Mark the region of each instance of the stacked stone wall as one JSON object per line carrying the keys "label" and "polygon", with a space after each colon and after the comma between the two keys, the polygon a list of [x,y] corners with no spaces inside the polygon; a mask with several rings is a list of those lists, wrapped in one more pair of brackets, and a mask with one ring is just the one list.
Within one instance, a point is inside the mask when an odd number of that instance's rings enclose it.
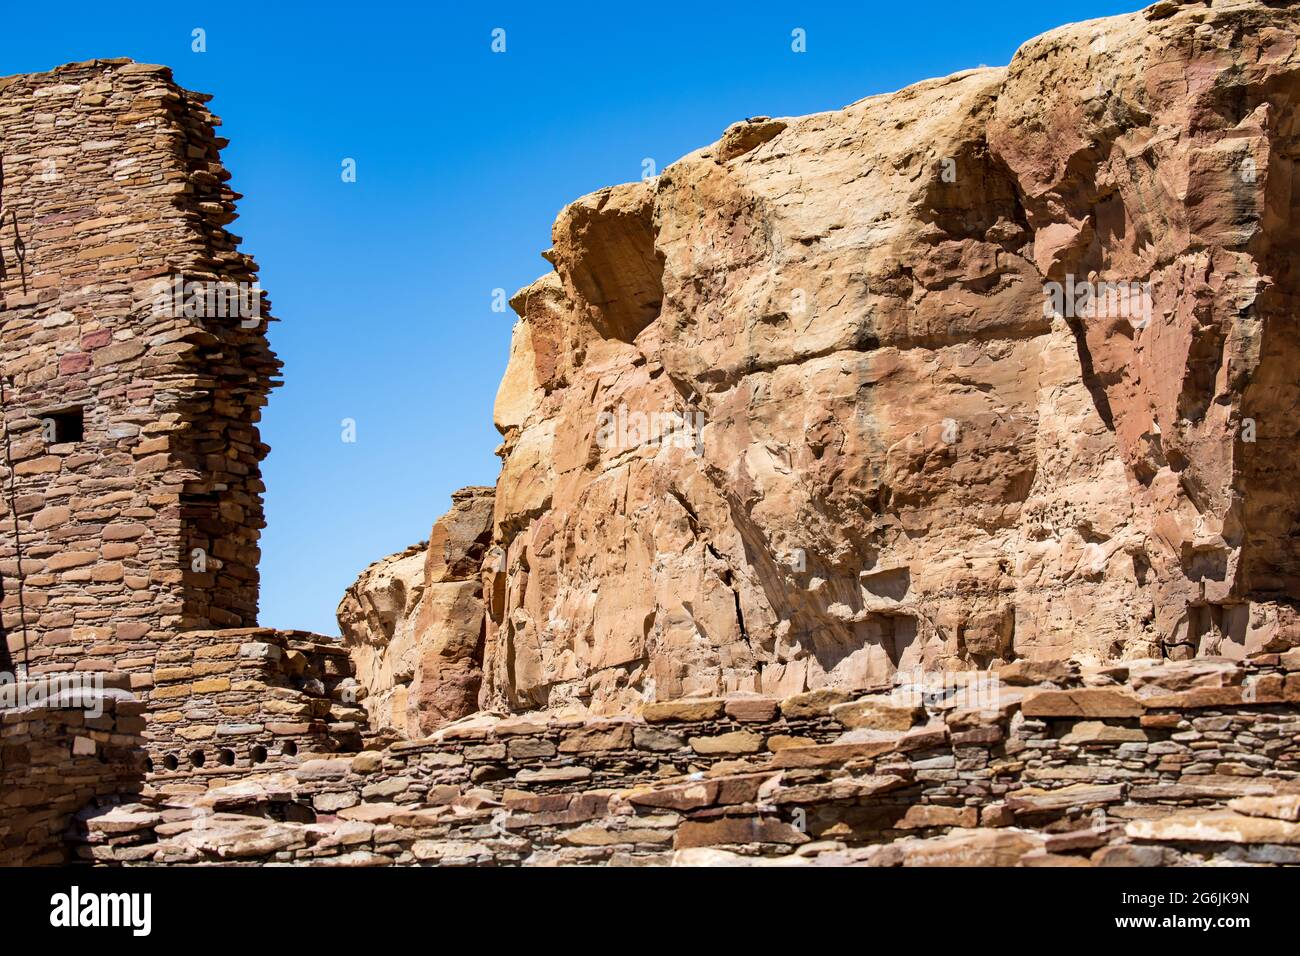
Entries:
{"label": "stacked stone wall", "polygon": [[340,644],[306,632],[250,628],[184,632],[170,639],[159,652],[148,690],[144,692],[148,713],[146,736],[152,780],[159,786],[206,776],[224,777],[264,765],[273,766],[298,755],[360,749],[366,716],[356,699],[358,692],[349,658]]}
{"label": "stacked stone wall", "polygon": [[[8,513],[0,524],[0,571],[4,576],[5,671],[30,663],[33,675],[74,669],[134,672],[143,687],[157,650],[176,630],[256,624],[258,537],[263,522],[259,462],[267,453],[255,426],[280,365],[266,344],[267,304],[254,288],[257,268],[225,226],[235,218],[234,203],[208,98],[177,87],[166,67],[100,59],[43,73],[0,78],[0,159],[3,163],[0,238],[0,348],[19,535]],[[187,282],[200,290],[244,284],[252,317],[224,314],[185,292]],[[22,544],[23,609],[18,605],[18,539]]]}
{"label": "stacked stone wall", "polygon": [[248,774],[199,793],[193,788],[89,818],[76,841],[80,855],[106,863],[275,862],[350,865],[501,865],[682,863],[1088,865],[1300,864],[1300,653],[1291,652],[1242,663],[1218,659],[1172,664],[1141,662],[1086,672],[1067,664],[1010,666],[975,703],[961,689],[881,689],[858,697],[839,691],[813,691],[782,700],[752,696],[648,703],[640,715],[608,719],[530,715],[470,718],[429,737],[351,755],[305,759],[269,774]]}
{"label": "stacked stone wall", "polygon": [[126,690],[124,674],[101,682],[93,688],[59,678],[0,684],[0,866],[55,864],[70,860],[65,836],[75,814],[91,803],[128,799],[142,790],[144,763],[141,742],[143,705]]}

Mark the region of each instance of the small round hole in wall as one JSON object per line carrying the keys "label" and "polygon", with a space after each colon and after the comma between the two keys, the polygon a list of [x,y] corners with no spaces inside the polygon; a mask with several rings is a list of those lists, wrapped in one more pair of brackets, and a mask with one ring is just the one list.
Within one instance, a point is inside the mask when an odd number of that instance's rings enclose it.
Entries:
{"label": "small round hole in wall", "polygon": [[175,771],[178,767],[178,758],[173,754],[167,754],[164,758],[164,768],[169,771]]}
{"label": "small round hole in wall", "polygon": [[154,770],[154,764],[152,758],[146,756],[144,764],[146,773],[152,773]]}
{"label": "small round hole in wall", "polygon": [[267,757],[267,751],[265,747],[260,745],[256,745],[250,748],[250,758],[255,765],[266,761]]}
{"label": "small round hole in wall", "polygon": [[221,765],[230,766],[234,764],[235,760],[235,754],[233,750],[226,748],[219,750],[218,760]]}
{"label": "small round hole in wall", "polygon": [[285,756],[296,756],[298,749],[296,743],[287,740],[282,747],[282,754]]}
{"label": "small round hole in wall", "polygon": [[189,757],[191,765],[197,768],[203,766],[205,762],[205,755],[203,751],[196,749],[190,753]]}

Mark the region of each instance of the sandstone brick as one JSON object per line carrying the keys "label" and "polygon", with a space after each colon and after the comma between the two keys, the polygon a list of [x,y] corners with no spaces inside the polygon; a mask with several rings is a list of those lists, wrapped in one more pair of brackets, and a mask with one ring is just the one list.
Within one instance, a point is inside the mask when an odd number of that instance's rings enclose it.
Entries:
{"label": "sandstone brick", "polygon": [[1142,742],[1148,740],[1148,734],[1140,729],[1105,724],[1101,721],[1079,721],[1061,738],[1062,743],[1075,744],[1116,744],[1126,742]]}
{"label": "sandstone brick", "polygon": [[913,705],[901,704],[887,697],[864,697],[852,702],[830,706],[830,715],[846,728],[871,728],[885,730],[907,730],[925,714],[923,708]]}
{"label": "sandstone brick", "polygon": [[1133,821],[1125,826],[1126,834],[1132,839],[1140,841],[1174,840],[1202,843],[1261,844],[1300,845],[1300,824],[1264,817],[1225,812],[1178,813],[1158,819]]}
{"label": "sandstone brick", "polygon": [[678,828],[674,841],[675,848],[711,846],[723,844],[751,844],[772,843],[796,846],[810,841],[808,836],[786,823],[770,818],[742,817],[733,818],[729,817],[711,821],[687,821]]}
{"label": "sandstone brick", "polygon": [[354,773],[367,774],[377,771],[382,764],[382,754],[375,751],[364,751],[352,759],[351,768]]}
{"label": "sandstone brick", "polygon": [[67,551],[52,556],[45,562],[48,570],[60,570],[94,564],[100,559],[98,553],[93,551]]}
{"label": "sandstone brick", "polygon": [[1143,702],[1129,689],[1103,687],[1091,687],[1067,690],[1033,690],[1026,693],[1021,704],[1022,712],[1028,717],[1122,718],[1141,716],[1144,712]]}
{"label": "sandstone brick", "polygon": [[868,758],[888,753],[896,749],[896,740],[883,740],[871,742],[788,747],[776,752],[774,759],[773,766],[780,768],[819,767],[843,762],[857,758]]}
{"label": "sandstone brick", "polygon": [[66,507],[51,506],[43,509],[33,516],[31,526],[33,530],[46,530],[66,523],[71,518],[71,510]]}
{"label": "sandstone brick", "polygon": [[210,678],[194,681],[192,685],[193,694],[208,694],[222,692],[230,689],[231,683],[228,678]]}
{"label": "sandstone brick", "polygon": [[514,737],[508,741],[508,751],[511,759],[523,759],[549,757],[556,753],[556,746],[548,740],[525,737]]}
{"label": "sandstone brick", "polygon": [[694,722],[715,719],[722,715],[725,702],[719,698],[687,699],[652,702],[644,705],[641,712],[643,719],[650,723],[673,722]]}
{"label": "sandstone brick", "polygon": [[561,741],[558,748],[561,753],[586,753],[590,752],[629,749],[633,744],[633,726],[627,723],[617,723],[606,725],[596,725],[567,732]]}
{"label": "sandstone brick", "polygon": [[1044,790],[1040,788],[1026,788],[1007,794],[1006,805],[1014,812],[1037,812],[1074,807],[1084,807],[1117,802],[1124,799],[1124,784],[1105,784],[1101,785],[1077,784],[1053,790]]}
{"label": "sandstone brick", "polygon": [[1296,823],[1300,821],[1300,794],[1282,794],[1273,796],[1247,796],[1235,798],[1228,801],[1228,808],[1239,813],[1249,816],[1264,817]]}
{"label": "sandstone brick", "polygon": [[766,722],[772,720],[779,711],[780,702],[777,698],[767,697],[733,697],[726,699],[724,710],[726,715],[736,720],[747,722]]}
{"label": "sandstone brick", "polygon": [[111,541],[134,540],[147,534],[149,530],[147,526],[139,523],[118,523],[106,525],[102,532],[103,541]]}
{"label": "sandstone brick", "polygon": [[827,716],[833,706],[848,702],[853,696],[850,692],[836,689],[824,688],[794,695],[783,700],[780,705],[781,713],[788,718]]}
{"label": "sandstone brick", "polygon": [[935,805],[915,804],[908,808],[906,814],[894,825],[899,829],[916,829],[936,827],[957,827],[974,828],[979,822],[979,810],[974,807],[952,807]]}
{"label": "sandstone brick", "polygon": [[747,731],[736,731],[713,736],[688,738],[691,748],[698,754],[738,754],[755,753],[763,748],[764,739],[761,735]]}
{"label": "sandstone brick", "polygon": [[637,749],[664,752],[674,751],[685,746],[685,741],[681,736],[653,728],[636,726],[633,732],[634,745]]}

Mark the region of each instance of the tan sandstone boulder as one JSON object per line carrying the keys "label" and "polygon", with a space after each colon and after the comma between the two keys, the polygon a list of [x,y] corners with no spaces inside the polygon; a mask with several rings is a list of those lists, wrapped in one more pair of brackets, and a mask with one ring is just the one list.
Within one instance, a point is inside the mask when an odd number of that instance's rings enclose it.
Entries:
{"label": "tan sandstone boulder", "polygon": [[482,643],[485,614],[479,571],[491,529],[492,489],[470,487],[453,493],[453,508],[435,522],[428,541],[370,565],[347,591],[337,610],[341,633],[356,667],[357,681],[369,691],[365,700],[372,728],[392,730],[403,736],[417,737],[477,710],[482,668]]}

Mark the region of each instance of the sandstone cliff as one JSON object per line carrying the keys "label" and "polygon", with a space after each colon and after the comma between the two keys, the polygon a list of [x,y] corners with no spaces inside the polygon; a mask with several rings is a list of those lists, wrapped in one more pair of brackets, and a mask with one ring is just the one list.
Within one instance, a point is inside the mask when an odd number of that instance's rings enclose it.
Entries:
{"label": "sandstone cliff", "polygon": [[995,667],[1016,660],[1235,657],[1297,643],[1297,445],[1295,217],[1300,13],[1293,6],[1162,2],[1141,13],[1063,27],[1024,44],[1007,68],[971,70],[809,117],[747,120],[650,180],[603,189],[561,211],[545,256],[555,269],[513,297],[518,320],[494,415],[505,442],[481,590],[487,599],[479,706],[512,711],[580,703],[602,713],[636,708],[644,700],[747,691],[781,695],[824,686],[859,688],[891,680],[899,670]]}
{"label": "sandstone cliff", "polygon": [[490,533],[493,496],[491,488],[467,487],[452,494],[453,507],[434,523],[429,539],[369,566],[347,591],[336,612],[345,644],[355,663],[357,680],[367,691],[366,703],[372,728],[415,737],[476,710],[480,686],[484,616],[478,571]]}

